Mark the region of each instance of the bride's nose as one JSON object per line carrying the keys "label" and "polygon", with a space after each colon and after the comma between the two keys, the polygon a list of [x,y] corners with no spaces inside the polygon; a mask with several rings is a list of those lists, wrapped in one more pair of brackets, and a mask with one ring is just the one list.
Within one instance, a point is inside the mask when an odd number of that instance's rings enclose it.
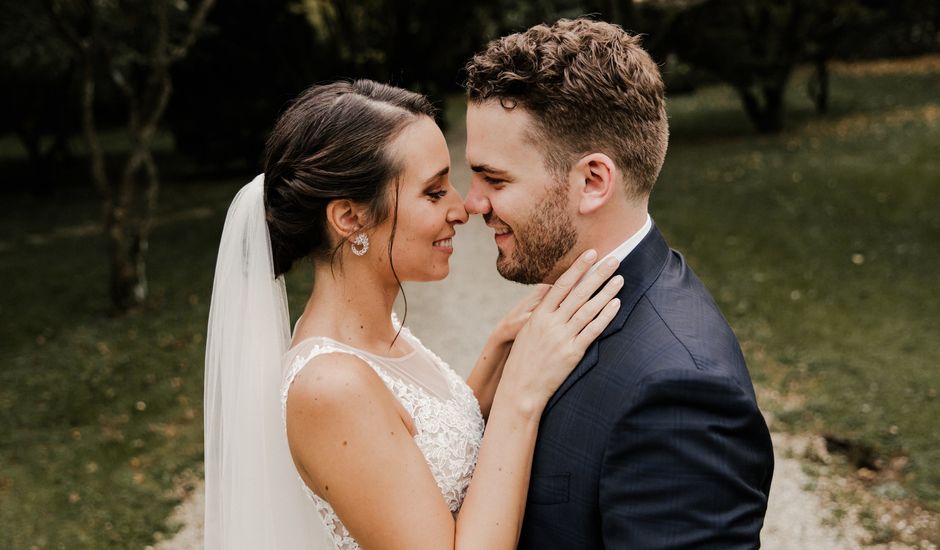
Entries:
{"label": "bride's nose", "polygon": [[456,199],[448,210],[447,217],[448,223],[457,224],[465,224],[468,220],[468,213],[463,202],[457,193],[454,193]]}

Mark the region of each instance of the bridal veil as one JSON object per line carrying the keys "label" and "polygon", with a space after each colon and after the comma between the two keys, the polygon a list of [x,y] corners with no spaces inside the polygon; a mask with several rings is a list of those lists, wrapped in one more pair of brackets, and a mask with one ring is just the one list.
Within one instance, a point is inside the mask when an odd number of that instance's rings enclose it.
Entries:
{"label": "bridal veil", "polygon": [[208,326],[205,365],[205,549],[210,550],[264,550],[325,549],[330,547],[313,503],[305,496],[289,452],[281,408],[280,391],[284,375],[282,360],[291,339],[286,291],[283,277],[275,278],[269,234],[265,219],[263,174],[258,176],[237,193],[228,211],[220,243],[213,286]]}

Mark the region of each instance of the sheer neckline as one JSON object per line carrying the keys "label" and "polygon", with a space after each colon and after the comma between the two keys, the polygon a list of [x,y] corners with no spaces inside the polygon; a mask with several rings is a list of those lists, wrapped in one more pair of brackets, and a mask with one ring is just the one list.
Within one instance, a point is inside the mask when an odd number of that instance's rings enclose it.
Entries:
{"label": "sheer neckline", "polygon": [[418,350],[416,345],[412,342],[405,338],[410,348],[410,351],[400,356],[395,357],[376,354],[367,350],[353,346],[326,336],[319,336],[315,335],[304,338],[299,341],[294,345],[288,348],[287,352],[291,353],[297,350],[306,342],[317,340],[326,341],[335,345],[357,351],[374,358],[386,361],[397,362],[409,360],[415,356]]}

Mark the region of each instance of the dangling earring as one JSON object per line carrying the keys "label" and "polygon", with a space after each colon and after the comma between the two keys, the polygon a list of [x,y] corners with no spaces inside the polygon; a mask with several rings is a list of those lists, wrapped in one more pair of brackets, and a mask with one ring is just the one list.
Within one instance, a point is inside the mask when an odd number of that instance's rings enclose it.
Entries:
{"label": "dangling earring", "polygon": [[363,256],[368,251],[369,245],[369,239],[365,233],[359,233],[354,241],[351,245],[352,252],[358,256]]}

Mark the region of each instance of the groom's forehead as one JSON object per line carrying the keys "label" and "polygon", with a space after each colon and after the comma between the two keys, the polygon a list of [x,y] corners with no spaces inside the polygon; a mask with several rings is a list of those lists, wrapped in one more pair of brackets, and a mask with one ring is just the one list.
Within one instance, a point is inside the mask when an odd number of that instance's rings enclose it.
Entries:
{"label": "groom's forehead", "polygon": [[532,148],[531,116],[520,107],[507,109],[492,101],[481,104],[470,103],[467,112],[467,133],[466,154],[469,165],[487,165],[498,170],[503,168],[506,163],[499,159],[516,160],[522,148]]}
{"label": "groom's forehead", "polygon": [[493,100],[480,103],[469,103],[467,110],[468,131],[475,129],[486,129],[490,132],[499,131],[501,137],[521,137],[529,128],[532,122],[532,116],[521,106],[507,108]]}

